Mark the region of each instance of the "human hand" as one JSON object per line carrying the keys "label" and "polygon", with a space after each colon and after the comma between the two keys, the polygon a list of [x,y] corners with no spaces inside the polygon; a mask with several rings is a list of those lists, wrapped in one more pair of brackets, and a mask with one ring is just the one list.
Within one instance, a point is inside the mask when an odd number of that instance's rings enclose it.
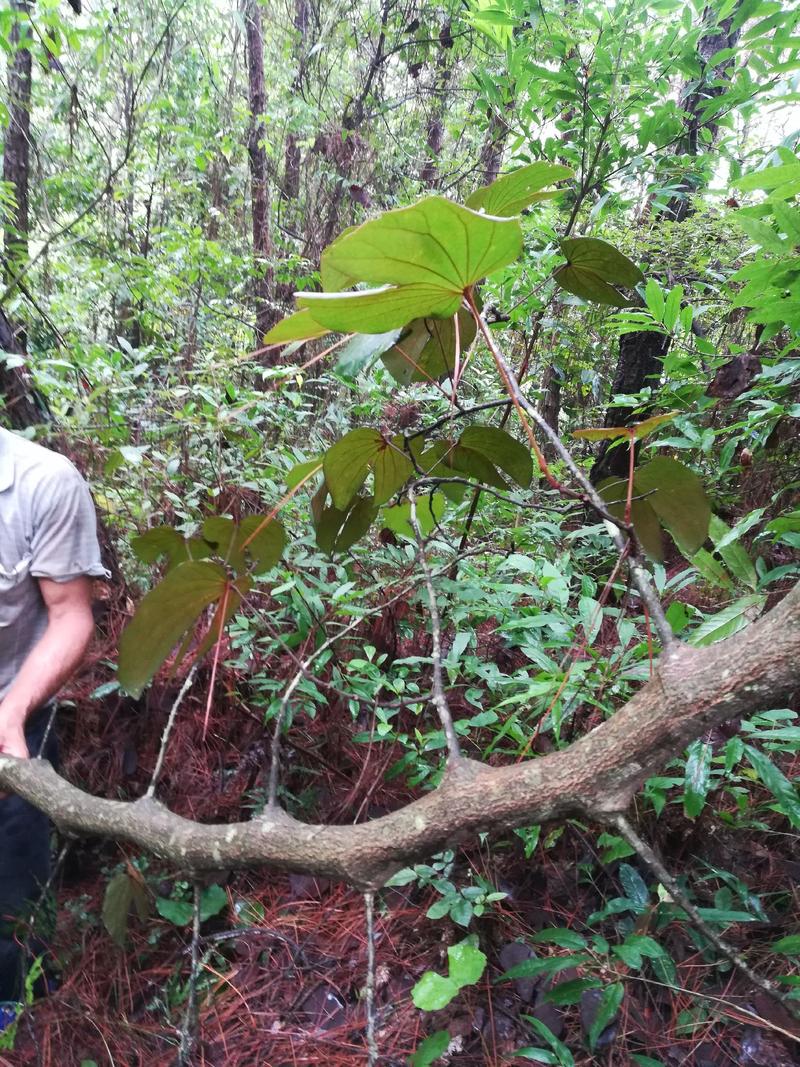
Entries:
{"label": "human hand", "polygon": [[29,758],[29,752],[24,733],[24,721],[17,717],[5,714],[2,704],[0,704],[0,753],[24,759]]}

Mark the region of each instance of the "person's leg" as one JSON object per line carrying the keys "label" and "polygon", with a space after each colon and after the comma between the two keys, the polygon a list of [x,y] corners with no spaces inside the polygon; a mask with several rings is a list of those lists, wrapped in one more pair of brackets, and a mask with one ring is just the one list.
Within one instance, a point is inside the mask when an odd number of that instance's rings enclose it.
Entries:
{"label": "person's leg", "polygon": [[[19,1000],[21,993],[21,982],[24,957],[18,943],[19,933],[15,938],[15,925],[18,920],[27,921],[31,908],[37,901],[50,875],[50,824],[47,818],[30,804],[13,795],[0,799],[0,1002]],[[49,706],[33,715],[26,730],[26,737],[32,757],[38,755],[52,714]],[[53,762],[57,759],[57,747],[54,729],[50,728],[43,753]]]}

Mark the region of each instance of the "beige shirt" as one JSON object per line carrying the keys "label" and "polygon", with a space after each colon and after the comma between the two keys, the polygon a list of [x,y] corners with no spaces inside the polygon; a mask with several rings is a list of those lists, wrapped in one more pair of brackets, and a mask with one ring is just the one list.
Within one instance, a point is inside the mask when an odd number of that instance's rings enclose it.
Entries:
{"label": "beige shirt", "polygon": [[108,576],[100,558],[94,506],[87,485],[77,470],[66,458],[0,427],[0,700],[5,695],[26,657],[42,635],[47,623],[47,611],[39,589],[38,578],[66,581],[81,576]]}

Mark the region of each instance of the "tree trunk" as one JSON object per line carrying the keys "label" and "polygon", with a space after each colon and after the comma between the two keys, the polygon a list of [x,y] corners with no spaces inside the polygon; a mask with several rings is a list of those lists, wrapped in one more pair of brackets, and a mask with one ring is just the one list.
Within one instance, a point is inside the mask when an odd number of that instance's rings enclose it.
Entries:
{"label": "tree trunk", "polygon": [[493,110],[491,114],[481,150],[479,160],[479,170],[481,177],[481,183],[485,185],[489,184],[497,178],[501,166],[505,144],[510,128],[506,120],[506,115],[512,110],[513,102],[507,101],[503,113]]}
{"label": "tree trunk", "polygon": [[[309,17],[308,0],[295,0],[294,18],[295,42],[293,50],[295,57],[295,72],[292,83],[292,97],[296,98],[303,95],[306,71],[307,39]],[[298,198],[300,189],[301,157],[297,134],[292,130],[287,136],[284,153],[284,171],[281,191],[285,200],[293,201]]]}
{"label": "tree trunk", "polygon": [[[685,83],[680,94],[681,105],[686,115],[684,135],[677,148],[678,153],[696,156],[700,149],[700,130],[710,131],[710,148],[717,136],[719,125],[712,117],[703,122],[702,112],[708,100],[723,93],[725,88],[724,82],[733,62],[732,56],[709,70],[708,62],[720,49],[735,47],[740,30],[731,31],[731,25],[736,13],[735,9],[720,25],[719,31],[701,35],[697,47],[703,70],[701,79]],[[620,338],[618,362],[611,390],[612,397],[617,393],[639,393],[648,383],[657,385],[662,363],[670,344],[670,337],[651,331],[625,334]],[[628,478],[628,450],[618,446],[611,449],[610,442],[602,442],[590,478],[596,484],[608,476]],[[689,197],[702,186],[702,177],[696,173],[686,176],[681,183],[679,194],[668,203],[667,212],[676,222],[684,221],[693,212]],[[627,425],[633,418],[634,408],[608,407],[603,425]],[[708,7],[704,13],[704,20],[714,19],[713,12]]]}
{"label": "tree trunk", "polygon": [[444,116],[446,108],[446,93],[453,71],[453,64],[449,61],[448,52],[454,47],[450,20],[444,23],[439,34],[440,47],[437,57],[432,87],[432,98],[426,130],[427,156],[420,173],[420,180],[427,188],[435,187],[438,177],[438,163],[444,139]]}
{"label": "tree trunk", "polygon": [[273,316],[270,304],[273,276],[271,264],[272,248],[270,225],[270,206],[267,176],[267,159],[264,141],[266,134],[263,118],[266,107],[264,75],[262,18],[259,0],[247,0],[245,19],[250,120],[247,141],[251,182],[253,256],[254,262],[254,279],[253,288],[256,322],[256,343],[260,346],[273,321]]}
{"label": "tree trunk", "polygon": [[7,286],[12,286],[16,277],[24,267],[28,257],[29,209],[30,121],[32,66],[31,51],[26,47],[19,47],[22,27],[28,25],[26,16],[30,10],[29,0],[12,0],[11,7],[17,16],[11,30],[9,42],[15,51],[8,68],[9,121],[5,141],[3,163],[3,179],[12,187],[15,203],[9,210],[5,231],[5,277]]}

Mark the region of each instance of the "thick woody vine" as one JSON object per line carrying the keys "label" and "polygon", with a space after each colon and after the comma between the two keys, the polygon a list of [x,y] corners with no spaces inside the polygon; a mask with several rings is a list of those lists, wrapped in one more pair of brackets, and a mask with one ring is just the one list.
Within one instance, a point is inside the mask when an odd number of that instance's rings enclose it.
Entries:
{"label": "thick woody vine", "polygon": [[[143,599],[120,644],[120,682],[138,694],[177,645],[183,658],[204,621],[206,634],[195,646],[194,662],[169,717],[150,787],[144,797],[127,803],[93,797],[65,781],[45,762],[0,756],[0,788],[12,790],[44,811],[65,831],[127,840],[190,871],[265,865],[339,878],[372,893],[400,867],[483,831],[497,831],[576,816],[615,826],[664,881],[624,814],[644,780],[717,722],[773,708],[800,683],[800,586],[748,629],[710,647],[692,648],[674,637],[650,578],[645,555],[659,559],[663,529],[688,553],[698,550],[707,533],[711,510],[694,472],[665,457],[635,469],[634,444],[672,416],[654,416],[635,427],[583,431],[584,437],[618,437],[631,453],[628,480],[594,486],[525,393],[482,310],[478,284],[523,253],[521,212],[554,195],[569,173],[565,167],[537,162],[475,192],[464,207],[437,196],[386,214],[342,235],[322,255],[320,293],[298,293],[297,311],[271,330],[267,343],[297,344],[333,333],[351,335],[401,383],[425,381],[447,398],[449,412],[421,429],[392,436],[361,426],[288,474],[286,495],[267,513],[236,522],[223,516],[209,518],[194,538],[162,526],[135,540],[133,548],[144,562],[165,561],[165,576]],[[170,812],[157,799],[158,776],[173,724],[202,657],[212,655],[212,690],[225,624],[281,559],[287,540],[278,514],[287,501],[309,490],[318,546],[329,554],[345,553],[377,524],[416,545],[419,573],[400,582],[376,612],[419,587],[428,602],[432,641],[430,691],[413,702],[428,702],[441,721],[448,761],[439,786],[390,815],[357,825],[311,825],[294,820],[278,803],[281,740],[293,695],[325,651],[364,621],[353,619],[304,657],[292,653],[295,666],[275,714],[267,806],[256,818],[234,825],[200,825]],[[533,459],[544,483],[566,500],[576,501],[603,520],[662,650],[650,680],[616,714],[565,749],[512,766],[492,767],[467,759],[461,752],[444,682],[436,581],[453,563],[436,570],[429,558],[429,544],[452,501],[469,488],[536,508]],[[551,251],[562,260],[552,276],[556,285],[590,302],[625,308],[644,276],[632,262],[603,240],[567,238]],[[458,388],[480,344],[489,349],[504,395],[467,408],[460,403]],[[524,441],[486,421],[497,411],[516,414]],[[744,963],[709,931],[713,941],[743,969]],[[556,460],[548,465],[540,443],[545,438]]]}

